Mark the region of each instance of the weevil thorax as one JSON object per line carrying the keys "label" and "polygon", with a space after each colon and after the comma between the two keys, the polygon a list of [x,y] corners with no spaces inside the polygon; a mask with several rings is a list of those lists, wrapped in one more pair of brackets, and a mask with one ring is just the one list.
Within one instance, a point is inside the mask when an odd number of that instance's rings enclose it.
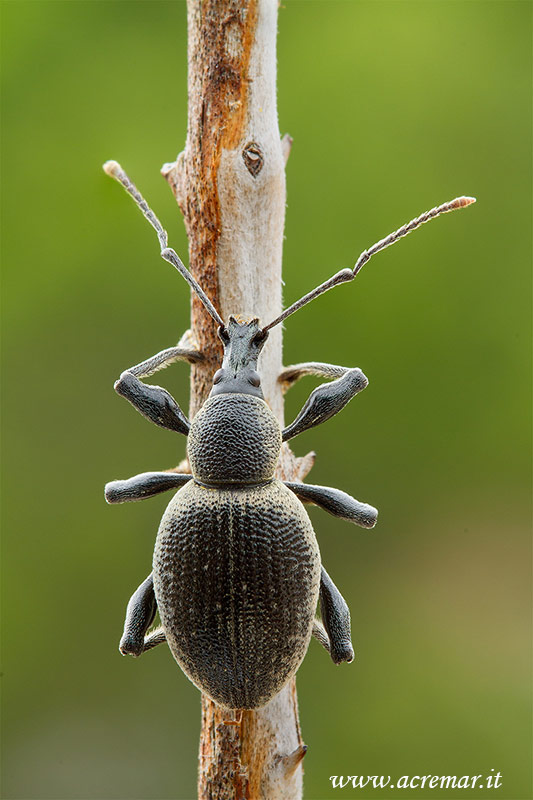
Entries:
{"label": "weevil thorax", "polygon": [[193,475],[199,482],[214,486],[236,484],[251,485],[268,481],[273,478],[281,447],[281,430],[279,422],[264,399],[256,363],[269,334],[261,329],[258,318],[247,319],[230,316],[227,326],[219,328],[219,334],[224,346],[223,364],[213,377],[213,388],[206,402],[192,421],[188,439],[187,452]]}

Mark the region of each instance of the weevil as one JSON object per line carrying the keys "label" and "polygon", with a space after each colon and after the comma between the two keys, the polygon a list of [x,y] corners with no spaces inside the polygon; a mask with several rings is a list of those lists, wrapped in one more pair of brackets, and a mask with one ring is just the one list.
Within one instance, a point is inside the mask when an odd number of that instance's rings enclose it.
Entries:
{"label": "weevil", "polygon": [[[257,318],[247,319],[232,314],[226,322],[168,243],[167,232],[117,161],[105,163],[104,170],[123,185],[157,232],[162,257],[173,265],[187,281],[216,323],[224,352],[221,367],[215,372],[209,397],[191,422],[168,391],[140,380],[180,359],[194,362],[202,357],[188,338],[123,372],[114,389],[154,424],[187,436],[187,452],[191,473],[149,472],[105,485],[105,498],[110,504],[138,500],[177,488],[162,518],[156,540],[152,571],[128,602],[124,631],[119,647],[122,654],[137,656],[166,640],[175,659],[192,682],[222,707],[237,709],[259,708],[276,695],[296,672],[305,655],[312,635],[326,648],[335,664],[353,661],[349,607],[321,563],[317,541],[303,502],[315,504],[334,515],[369,529],[376,525],[377,509],[335,488],[277,480],[274,475],[283,443],[336,415],[369,382],[361,370],[316,362],[300,363],[285,369],[279,379],[289,384],[308,374],[331,380],[315,388],[294,421],[283,429],[263,397],[257,361],[271,329],[324,292],[355,277],[371,256],[440,214],[469,205],[476,199],[462,196],[420,215],[362,253],[353,269],[343,269],[283,311],[276,319],[263,326]],[[148,633],[158,610],[162,626]],[[322,622],[315,618],[318,603]]]}

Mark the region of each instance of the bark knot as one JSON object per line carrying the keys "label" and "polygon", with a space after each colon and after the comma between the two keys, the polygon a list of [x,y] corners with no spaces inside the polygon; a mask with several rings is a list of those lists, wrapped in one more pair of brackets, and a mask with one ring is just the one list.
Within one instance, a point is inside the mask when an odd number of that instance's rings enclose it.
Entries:
{"label": "bark knot", "polygon": [[244,146],[242,153],[242,157],[245,164],[252,177],[256,178],[264,166],[264,156],[260,145],[254,142],[250,142]]}

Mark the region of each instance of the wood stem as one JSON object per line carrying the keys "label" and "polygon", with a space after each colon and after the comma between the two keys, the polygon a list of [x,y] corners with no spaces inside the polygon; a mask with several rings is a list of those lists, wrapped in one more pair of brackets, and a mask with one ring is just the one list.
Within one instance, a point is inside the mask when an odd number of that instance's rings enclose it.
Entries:
{"label": "wood stem", "polygon": [[[189,240],[190,269],[226,322],[230,314],[259,317],[265,324],[281,313],[281,268],[285,205],[285,165],[292,141],[288,135],[280,139],[276,100],[276,66],[277,0],[188,0],[188,129],[185,149],[173,164],[166,164],[162,171],[171,186],[183,214]],[[208,697],[202,696],[202,726],[200,739],[198,797],[221,800],[298,800],[302,790],[302,759],[305,753],[299,725],[296,690],[293,680],[266,707],[252,711],[227,711],[216,706]],[[192,300],[191,329],[206,359],[192,367],[190,417],[198,411],[210,391],[213,375],[220,364],[222,352],[214,323],[196,297]],[[282,326],[272,330],[259,365],[265,398],[283,424],[283,394],[278,378],[282,362]],[[312,458],[296,459],[285,444],[278,472],[286,480],[301,480],[312,464]]]}

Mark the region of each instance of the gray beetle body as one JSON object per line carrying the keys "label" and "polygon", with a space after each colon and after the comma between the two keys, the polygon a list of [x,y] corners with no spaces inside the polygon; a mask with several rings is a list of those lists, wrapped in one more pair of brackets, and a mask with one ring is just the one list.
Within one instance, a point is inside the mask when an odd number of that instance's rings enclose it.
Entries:
{"label": "gray beetle body", "polygon": [[273,480],[264,486],[220,490],[200,486],[192,481],[175,494],[161,521],[154,554],[153,573],[155,595],[167,641],[176,661],[195,685],[222,706],[233,708],[255,708],[268,702],[296,672],[305,655],[311,637],[320,584],[320,555],[311,523],[301,502],[279,481]]}
{"label": "gray beetle body", "polygon": [[[440,214],[471,204],[475,198],[461,197],[426,212],[361,253],[353,269],[343,269],[284,310],[277,318],[262,328],[256,318],[245,320],[230,316],[227,324],[176,254],[168,245],[168,236],[155,215],[117,162],[107,162],[104,169],[124,186],[158,234],[162,257],[181,273],[218,326],[218,334],[225,348],[222,366],[213,377],[213,387],[209,397],[191,423],[172,396],[160,386],[146,385],[140,380],[180,359],[195,363],[204,357],[188,338],[123,372],[114,388],[143,415],[163,428],[186,435],[191,473],[151,472],[106,484],[105,495],[109,503],[140,500],[180,486],[161,519],[153,560],[153,572],[142,582],[129,601],[119,651],[136,657],[166,640],[178,664],[197,687],[224,708],[255,708],[268,703],[296,672],[314,634],[336,664],[353,659],[348,606],[323,566],[313,529],[301,501],[317,505],[332,514],[366,528],[374,527],[378,511],[335,488],[282,481],[274,478],[282,443],[336,415],[369,382],[359,369],[309,361],[284,368],[278,378],[285,390],[304,375],[322,376],[330,381],[315,388],[294,421],[283,430],[263,398],[257,363],[270,329],[329,289],[354,278],[371,256]],[[147,633],[158,609],[163,627]],[[319,599],[321,621],[313,617]]]}
{"label": "gray beetle body", "polygon": [[[179,490],[167,508],[160,525],[154,554],[153,577],[155,594],[166,639],[176,660],[195,685],[224,707],[252,708],[265,704],[297,670],[309,645],[318,598],[320,579],[320,555],[311,522],[300,500],[274,476],[282,444],[282,432],[278,421],[263,399],[250,393],[220,391],[222,380],[218,381],[218,393],[209,398],[192,421],[186,449],[194,479]],[[229,387],[239,379],[231,377]]]}
{"label": "gray beetle body", "polygon": [[281,447],[281,427],[264,400],[245,393],[224,393],[208,399],[191,423],[187,449],[194,480],[179,490],[171,501],[161,521],[154,554],[153,575],[155,594],[168,645],[178,663],[194,684],[221,705],[232,708],[254,708],[267,702],[294,675],[308,648],[318,599],[320,576],[320,556],[312,526],[301,501],[273,475]]}
{"label": "gray beetle body", "polygon": [[[268,336],[256,320],[238,320],[230,316],[228,324],[218,331],[225,348],[222,366],[214,375],[212,392],[190,424],[166,390],[141,383],[138,376],[153,368],[155,358],[124,372],[114,388],[156,424],[187,434],[187,454],[192,474],[146,473],[126,481],[116,481],[106,485],[107,502],[141,499],[181,484],[162,517],[156,541],[152,572],[129,601],[120,652],[136,656],[165,640],[176,660],[191,681],[219,705],[228,708],[257,708],[268,702],[298,670],[313,633],[329,651],[335,663],[353,660],[348,607],[322,566],[314,530],[300,498],[368,528],[375,524],[377,511],[338,490],[284,482],[274,477],[283,441],[333,415],[368,383],[360,370],[321,365],[298,365],[299,373],[316,372],[338,379],[315,390],[293,424],[283,429],[262,396],[261,381],[256,369],[258,357]],[[158,608],[162,629],[144,637]],[[320,597],[323,625],[314,617]],[[291,371],[286,381],[296,379]]]}

